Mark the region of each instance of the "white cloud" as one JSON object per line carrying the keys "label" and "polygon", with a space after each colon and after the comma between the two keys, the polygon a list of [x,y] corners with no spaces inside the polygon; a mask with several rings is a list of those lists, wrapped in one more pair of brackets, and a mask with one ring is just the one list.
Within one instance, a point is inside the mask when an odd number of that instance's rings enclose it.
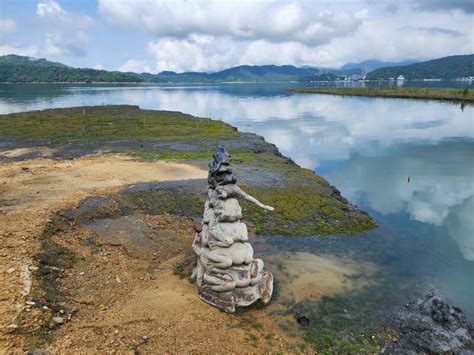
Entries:
{"label": "white cloud", "polygon": [[93,24],[93,20],[88,16],[74,13],[64,10],[57,1],[39,2],[37,8],[37,14],[47,28],[44,50],[46,54],[54,56],[67,56],[80,57],[87,55],[87,32]]}
{"label": "white cloud", "polygon": [[147,47],[148,51],[155,59],[154,72],[169,70],[180,72],[185,71],[212,71],[217,69],[221,69],[238,64],[236,60],[242,50],[243,43],[239,42],[236,43],[231,39],[227,37],[216,37],[205,35],[191,35],[185,39],[167,38],[149,42]]}
{"label": "white cloud", "polygon": [[46,34],[45,49],[46,53],[50,55],[61,56],[70,56],[81,57],[86,55],[86,35],[82,32],[78,32],[73,36],[59,32],[57,33],[49,32]]}
{"label": "white cloud", "polygon": [[138,73],[145,72],[152,72],[151,68],[149,66],[145,61],[130,59],[117,69],[122,72],[134,72]]}
{"label": "white cloud", "polygon": [[0,55],[14,54],[24,56],[36,57],[38,53],[38,48],[35,46],[22,47],[20,46],[10,45],[6,44],[8,45],[0,45]]}
{"label": "white cloud", "polygon": [[62,9],[58,3],[54,1],[51,1],[47,3],[39,3],[37,7],[37,14],[41,17],[46,17],[50,16],[55,17],[59,15],[63,15],[67,13]]}
{"label": "white cloud", "polygon": [[153,0],[138,0],[131,2],[126,2],[119,0],[99,0],[99,13],[112,24],[125,27],[135,27],[146,31],[155,36],[182,38],[192,33],[205,35],[230,37],[243,40],[265,40],[278,43],[295,41],[311,45],[315,45],[329,42],[331,39],[344,36],[358,28],[361,22],[360,18],[343,10],[322,9],[316,2],[281,2],[261,1],[235,2],[212,0],[189,0],[185,2],[180,2]]}
{"label": "white cloud", "polygon": [[[152,0],[137,0],[131,3],[119,0],[99,0],[98,10],[108,23],[126,29],[135,28],[152,37],[146,47],[156,62],[148,65],[155,71],[171,70],[176,71],[214,71],[241,64],[286,64],[336,67],[349,62],[371,59],[393,60],[434,58],[447,55],[471,53],[473,40],[472,16],[465,11],[425,11],[420,9],[423,1],[405,2],[363,0],[344,2],[302,1],[264,1],[242,2],[190,0],[183,2]],[[458,0],[451,8],[467,8],[467,2]]]}
{"label": "white cloud", "polygon": [[2,18],[4,19],[0,19],[0,32],[4,32],[5,33],[10,32],[14,32],[17,28],[16,22],[14,20],[7,18]]}
{"label": "white cloud", "polygon": [[85,15],[73,13],[65,10],[60,6],[58,2],[54,1],[50,1],[46,2],[42,2],[38,3],[37,8],[37,14],[44,22],[52,27],[57,28],[76,29],[84,30],[88,29],[92,26],[94,22],[91,17]]}

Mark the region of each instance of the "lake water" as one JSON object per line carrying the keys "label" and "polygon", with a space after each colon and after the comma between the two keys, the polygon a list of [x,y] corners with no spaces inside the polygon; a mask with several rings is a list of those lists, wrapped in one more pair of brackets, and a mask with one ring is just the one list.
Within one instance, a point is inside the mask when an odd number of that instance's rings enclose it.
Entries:
{"label": "lake water", "polygon": [[[454,303],[459,306],[474,320],[474,107],[443,102],[299,94],[289,94],[284,88],[298,84],[256,84],[188,86],[124,85],[25,85],[1,84],[0,89],[0,113],[4,113],[58,107],[109,104],[134,104],[142,108],[172,110],[223,120],[237,127],[242,131],[257,133],[278,146],[281,152],[303,166],[314,170],[340,189],[344,196],[370,213],[380,226],[375,230],[355,237],[335,236],[324,238],[271,238],[266,241],[279,250],[317,254],[349,256],[356,260],[369,262],[377,267],[380,283],[392,297],[386,297],[387,302],[407,302],[409,295],[399,290],[435,286]],[[467,83],[450,83],[451,86],[463,87]],[[444,83],[431,83],[440,86]]]}

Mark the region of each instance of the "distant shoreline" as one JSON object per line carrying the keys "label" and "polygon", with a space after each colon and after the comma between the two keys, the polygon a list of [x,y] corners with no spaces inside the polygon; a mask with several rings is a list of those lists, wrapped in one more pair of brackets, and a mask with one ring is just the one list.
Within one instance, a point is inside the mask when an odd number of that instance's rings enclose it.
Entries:
{"label": "distant shoreline", "polygon": [[474,103],[474,91],[470,89],[429,88],[320,88],[302,87],[300,88],[293,88],[287,90],[293,93],[323,94],[328,95],[353,96],[378,97],[385,98],[400,98],[413,99],[436,100],[457,102],[466,103]]}

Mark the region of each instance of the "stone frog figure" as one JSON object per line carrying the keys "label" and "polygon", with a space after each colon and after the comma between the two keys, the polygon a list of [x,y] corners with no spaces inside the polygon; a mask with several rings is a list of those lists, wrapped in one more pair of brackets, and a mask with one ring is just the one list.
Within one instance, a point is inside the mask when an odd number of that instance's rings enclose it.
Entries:
{"label": "stone frog figure", "polygon": [[205,205],[201,232],[197,234],[193,243],[193,249],[197,256],[197,264],[192,276],[196,281],[199,292],[199,297],[204,301],[229,313],[235,312],[237,308],[247,306],[259,300],[266,304],[270,301],[273,289],[273,275],[264,268],[263,260],[253,258],[253,249],[248,240],[247,226],[241,222],[242,212],[238,199],[243,199],[249,201],[266,210],[273,211],[273,207],[265,205],[246,193],[236,185],[236,180],[230,163],[231,157],[227,150],[222,146],[218,146],[209,165],[208,186],[207,198]]}

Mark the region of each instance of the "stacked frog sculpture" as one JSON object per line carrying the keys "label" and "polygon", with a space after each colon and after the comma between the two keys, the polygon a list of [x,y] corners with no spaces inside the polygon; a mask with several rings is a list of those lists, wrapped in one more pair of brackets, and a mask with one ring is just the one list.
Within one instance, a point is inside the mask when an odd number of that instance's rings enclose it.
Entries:
{"label": "stacked frog sculpture", "polygon": [[269,271],[265,270],[263,260],[253,258],[253,249],[248,240],[247,226],[241,221],[242,211],[238,199],[244,199],[253,203],[266,210],[273,211],[272,207],[264,205],[238,187],[230,162],[230,155],[225,148],[218,146],[213,156],[213,161],[209,163],[208,189],[207,193],[208,197],[205,203],[201,232],[197,234],[193,243],[193,249],[197,256],[197,265],[193,272],[193,276],[196,280],[200,299],[229,313],[235,312],[238,307],[248,306],[259,300],[266,304],[270,301],[273,289],[273,276]]}

